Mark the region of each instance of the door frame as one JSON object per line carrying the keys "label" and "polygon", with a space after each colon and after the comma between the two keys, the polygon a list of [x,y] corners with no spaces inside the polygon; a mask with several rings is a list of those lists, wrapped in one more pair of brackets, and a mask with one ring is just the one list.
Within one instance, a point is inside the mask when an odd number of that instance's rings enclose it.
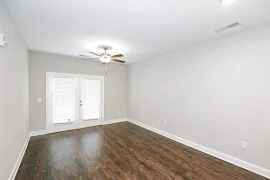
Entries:
{"label": "door frame", "polygon": [[[49,77],[53,75],[72,76],[77,77],[79,80],[79,77],[99,78],[101,79],[101,124],[99,125],[103,125],[104,123],[104,103],[105,105],[104,98],[104,76],[93,75],[83,74],[64,73],[58,72],[46,72],[46,108],[46,132],[49,133],[54,133],[58,132],[65,131],[67,130],[53,131],[52,132],[49,128],[50,116],[50,107],[51,107],[49,103],[49,82]],[[69,130],[76,129],[80,129],[79,124],[79,122],[76,128],[69,129]]]}

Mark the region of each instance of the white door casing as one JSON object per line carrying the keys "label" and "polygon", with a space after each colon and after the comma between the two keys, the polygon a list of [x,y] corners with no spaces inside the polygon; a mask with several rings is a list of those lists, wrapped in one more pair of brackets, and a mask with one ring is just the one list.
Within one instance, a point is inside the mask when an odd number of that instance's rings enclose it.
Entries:
{"label": "white door casing", "polygon": [[85,75],[75,74],[59,73],[47,72],[46,75],[46,129],[48,133],[64,131],[68,130],[101,125],[104,118],[104,76],[99,76]]}

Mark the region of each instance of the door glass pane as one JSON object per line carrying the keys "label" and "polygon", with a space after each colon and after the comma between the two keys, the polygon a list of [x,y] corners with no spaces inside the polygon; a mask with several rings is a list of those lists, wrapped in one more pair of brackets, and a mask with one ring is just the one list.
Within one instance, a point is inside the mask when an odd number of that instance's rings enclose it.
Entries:
{"label": "door glass pane", "polygon": [[62,78],[55,77],[53,80],[53,111],[52,109],[53,115],[53,124],[74,122],[75,118],[75,80],[72,78]]}
{"label": "door glass pane", "polygon": [[100,90],[99,85],[100,87],[99,80],[83,79],[82,82],[82,104],[83,102],[82,110],[83,108],[82,115],[82,119],[85,120],[90,120],[99,119],[100,115],[99,113],[100,109]]}

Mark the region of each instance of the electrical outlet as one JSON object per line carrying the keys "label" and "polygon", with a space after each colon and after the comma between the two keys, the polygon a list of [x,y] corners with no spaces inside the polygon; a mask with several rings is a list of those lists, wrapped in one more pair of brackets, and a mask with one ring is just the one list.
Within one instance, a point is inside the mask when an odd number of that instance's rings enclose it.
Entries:
{"label": "electrical outlet", "polygon": [[121,115],[121,111],[119,109],[118,114],[120,117]]}
{"label": "electrical outlet", "polygon": [[241,142],[241,146],[243,149],[247,149],[248,147],[248,146],[247,142],[243,141]]}
{"label": "electrical outlet", "polygon": [[164,123],[165,126],[167,124],[167,120],[165,118],[163,123]]}
{"label": "electrical outlet", "polygon": [[38,98],[38,103],[41,103],[42,102],[42,98]]}

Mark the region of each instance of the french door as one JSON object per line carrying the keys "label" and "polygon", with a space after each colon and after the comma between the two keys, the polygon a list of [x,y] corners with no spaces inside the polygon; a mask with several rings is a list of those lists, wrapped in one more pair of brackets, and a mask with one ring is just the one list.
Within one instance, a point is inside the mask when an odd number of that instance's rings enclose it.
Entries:
{"label": "french door", "polygon": [[103,86],[104,78],[101,76],[79,75],[74,74],[54,73],[49,73],[49,71],[46,75],[47,107],[47,125],[46,125],[48,133],[69,130],[74,129],[94,126],[101,125],[103,114]]}

